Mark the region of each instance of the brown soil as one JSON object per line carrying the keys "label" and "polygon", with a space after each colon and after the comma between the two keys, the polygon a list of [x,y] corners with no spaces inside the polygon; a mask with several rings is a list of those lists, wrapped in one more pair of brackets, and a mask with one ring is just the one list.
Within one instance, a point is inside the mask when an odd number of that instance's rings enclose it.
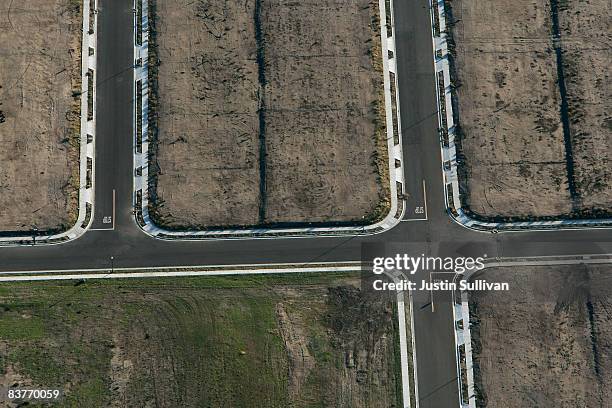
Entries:
{"label": "brown soil", "polygon": [[604,407],[612,399],[612,292],[612,269],[608,266],[583,266],[501,268],[482,272],[478,278],[493,282],[509,282],[510,292],[476,292],[470,298],[476,384],[481,407],[581,407]]}
{"label": "brown soil", "polygon": [[379,61],[378,3],[367,0],[339,3],[329,0],[312,3],[277,4],[274,0],[247,0],[225,3],[219,0],[179,1],[156,0],[154,57],[153,80],[157,95],[154,108],[157,153],[151,166],[157,185],[152,187],[152,213],[157,223],[168,228],[200,228],[235,225],[245,226],[284,223],[335,222],[371,222],[384,216],[388,199],[387,158],[384,130],[382,95],[382,70]]}
{"label": "brown soil", "polygon": [[571,210],[570,196],[568,191],[563,133],[559,112],[560,99],[556,84],[555,57],[550,36],[550,15],[547,0],[488,1],[460,1],[452,1],[454,19],[459,21],[455,27],[456,55],[455,64],[459,86],[457,92],[462,146],[464,181],[470,194],[464,199],[471,211],[484,216],[540,216],[566,213]]}
{"label": "brown soil", "polygon": [[255,1],[249,0],[226,2],[217,1],[155,0],[157,11],[155,18],[157,50],[159,56],[157,122],[157,139],[159,144],[153,170],[157,175],[157,203],[154,213],[158,223],[167,227],[219,225],[231,224],[250,225],[258,222],[259,181],[258,146],[258,85],[255,38],[253,20]]}
{"label": "brown soil", "polygon": [[267,189],[266,222],[312,222],[361,221],[375,216],[376,208],[385,198],[386,185],[378,178],[377,154],[382,159],[381,168],[387,165],[386,144],[378,144],[380,139],[385,140],[384,125],[377,122],[376,109],[384,113],[384,104],[380,98],[383,89],[380,47],[380,37],[377,24],[379,11],[377,1],[366,0],[339,2],[332,0],[284,3],[277,0],[262,0],[262,27],[264,36],[266,83],[265,91],[266,121],[266,183]]}
{"label": "brown soil", "polygon": [[80,116],[80,50],[82,15],[80,2],[72,0],[26,0],[22,1],[0,0],[0,164],[0,231],[21,232],[30,231],[35,227],[42,231],[56,231],[68,229],[76,220],[78,208],[78,159]]}
{"label": "brown soil", "polygon": [[567,79],[568,98],[570,107],[571,131],[574,157],[576,185],[581,199],[582,209],[594,209],[609,212],[612,208],[612,120],[609,107],[612,96],[611,78],[609,68],[612,64],[612,38],[609,0],[591,0],[587,2],[574,0],[562,2],[559,18],[562,32],[561,36],[564,53],[564,63]]}
{"label": "brown soil", "polygon": [[288,361],[289,371],[288,391],[289,395],[299,395],[306,379],[315,365],[315,361],[308,348],[307,339],[302,322],[295,319],[291,319],[287,313],[284,305],[281,301],[276,307],[277,319],[279,331],[286,349]]}
{"label": "brown soil", "polygon": [[387,357],[399,353],[394,343],[395,339],[391,330],[393,324],[392,299],[379,293],[363,292],[353,286],[344,285],[329,289],[329,293],[326,325],[330,329],[334,353],[342,352],[344,356],[344,365],[330,371],[327,375],[330,379],[335,378],[324,391],[326,398],[321,406],[338,407],[344,406],[351,407],[395,407],[398,395],[394,393],[395,381],[399,381],[398,376],[393,381],[393,362]]}
{"label": "brown soil", "polygon": [[[573,214],[598,215],[612,208],[609,161],[612,151],[609,115],[606,114],[605,101],[610,99],[607,67],[610,61],[608,20],[606,12],[609,1],[599,0],[594,2],[562,1],[559,14],[561,46],[568,104],[572,158],[568,169],[561,106],[561,96],[554,43],[552,39],[553,25],[550,0],[484,1],[451,1],[453,19],[457,22],[452,30],[457,52],[453,60],[460,133],[462,200],[472,214],[487,217],[550,217]],[[572,196],[570,178],[576,188]]]}

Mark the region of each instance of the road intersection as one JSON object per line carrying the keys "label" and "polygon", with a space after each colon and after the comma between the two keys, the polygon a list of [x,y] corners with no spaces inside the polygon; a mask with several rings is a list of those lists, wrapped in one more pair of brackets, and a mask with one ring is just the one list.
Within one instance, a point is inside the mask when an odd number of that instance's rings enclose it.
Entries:
{"label": "road intersection", "polygon": [[[95,201],[92,229],[78,239],[61,245],[8,247],[0,249],[0,278],[11,276],[8,272],[62,271],[74,270],[77,277],[78,271],[110,269],[111,256],[114,268],[194,267],[212,265],[231,267],[237,265],[289,264],[338,263],[353,262],[362,259],[364,245],[379,245],[394,253],[476,256],[487,254],[489,259],[502,259],[506,262],[525,257],[571,257],[579,262],[583,257],[612,255],[612,231],[608,229],[578,229],[512,232],[493,234],[470,230],[454,222],[447,214],[439,144],[435,77],[428,3],[422,0],[398,0],[394,2],[396,54],[401,114],[406,205],[405,222],[381,234],[362,236],[215,240],[201,241],[171,241],[155,239],[143,233],[135,222],[133,208],[133,68],[133,10],[130,1],[98,0],[97,79],[96,91],[97,123],[95,146]],[[436,299],[435,311],[429,306],[431,299],[415,297],[413,301],[415,338],[418,372],[419,407],[456,407],[459,400],[451,299]],[[103,222],[110,215],[112,224]]]}

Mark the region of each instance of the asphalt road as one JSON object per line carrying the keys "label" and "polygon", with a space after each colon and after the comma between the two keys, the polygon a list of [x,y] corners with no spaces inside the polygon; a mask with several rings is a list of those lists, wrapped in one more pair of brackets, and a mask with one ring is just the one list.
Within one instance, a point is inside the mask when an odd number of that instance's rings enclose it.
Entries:
{"label": "asphalt road", "polygon": [[97,61],[98,67],[96,89],[97,126],[95,144],[96,159],[95,164],[95,180],[93,229],[112,229],[115,224],[116,203],[120,206],[119,213],[129,211],[131,207],[130,201],[132,194],[132,162],[131,153],[133,148],[131,132],[132,127],[133,97],[133,31],[132,26],[133,22],[132,3],[128,1],[99,1],[97,51]]}
{"label": "asphalt road", "polygon": [[[402,127],[406,189],[409,195],[407,219],[422,218],[413,209],[424,204],[423,181],[427,190],[428,220],[404,222],[386,233],[367,237],[303,238],[178,242],[156,240],[145,235],[135,224],[132,213],[133,87],[132,4],[123,0],[99,0],[97,97],[96,170],[94,228],[103,230],[90,231],[76,241],[54,246],[0,248],[0,271],[54,270],[108,268],[112,255],[115,267],[135,267],[288,263],[360,260],[363,244],[381,243],[407,253],[448,254],[499,257],[605,254],[612,254],[612,232],[608,230],[579,230],[490,234],[472,231],[454,223],[445,212],[437,124],[433,60],[427,0],[395,0],[396,47]],[[422,408],[457,406],[458,396],[450,305],[439,298],[433,311],[427,299],[415,299],[415,325],[420,404]],[[104,224],[103,218],[115,214],[111,224]]]}

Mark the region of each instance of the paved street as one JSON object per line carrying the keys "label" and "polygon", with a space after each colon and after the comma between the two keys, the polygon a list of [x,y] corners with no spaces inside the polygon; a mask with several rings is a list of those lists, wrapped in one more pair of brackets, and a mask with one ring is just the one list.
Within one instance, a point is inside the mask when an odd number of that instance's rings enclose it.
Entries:
{"label": "paved street", "polygon": [[[434,74],[428,4],[422,0],[395,0],[396,39],[406,190],[409,195],[407,218],[416,218],[414,208],[424,205],[423,181],[427,187],[428,220],[404,222],[386,233],[367,237],[301,238],[181,242],[156,240],[142,233],[134,221],[132,211],[133,111],[132,88],[133,84],[132,3],[119,0],[99,0],[97,95],[96,174],[94,228],[103,230],[90,231],[74,242],[52,246],[0,248],[0,271],[109,268],[112,255],[115,267],[140,267],[188,265],[219,265],[353,261],[361,259],[361,247],[363,243],[385,242],[410,253],[451,254],[496,257],[603,254],[612,254],[612,232],[608,230],[573,230],[550,232],[519,232],[491,234],[469,230],[453,222],[445,212],[437,123]],[[415,314],[416,349],[418,360],[420,408],[457,406],[458,394],[450,304],[441,299],[433,312],[426,299],[417,299],[414,306]],[[105,216],[115,216],[111,224],[101,222]]]}

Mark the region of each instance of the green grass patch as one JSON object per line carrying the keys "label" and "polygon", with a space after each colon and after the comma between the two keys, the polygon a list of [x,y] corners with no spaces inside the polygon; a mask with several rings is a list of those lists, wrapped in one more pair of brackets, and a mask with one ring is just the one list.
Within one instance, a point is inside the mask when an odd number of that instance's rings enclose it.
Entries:
{"label": "green grass patch", "polygon": [[[67,391],[59,406],[71,407],[124,406],[154,406],[303,407],[314,406],[387,407],[389,401],[395,401],[393,357],[380,352],[389,348],[379,334],[393,329],[387,318],[380,319],[376,333],[361,337],[360,310],[367,310],[368,303],[355,290],[329,292],[330,288],[357,282],[357,274],[290,274],[269,276],[207,277],[89,281],[78,286],[71,282],[13,283],[6,285],[0,299],[0,339],[6,346],[0,353],[0,372],[18,373],[14,382],[24,381],[38,387],[59,387]],[[341,316],[338,305],[349,305],[358,302],[346,310],[353,315],[349,330],[339,330],[330,323],[329,315]],[[346,355],[350,352],[356,355],[376,355],[376,359],[359,361],[354,365],[346,366]],[[381,371],[387,376],[383,387],[372,385]],[[343,302],[328,303],[328,297],[349,293]],[[358,369],[366,384],[353,384]],[[307,365],[299,359],[302,352],[308,358]],[[279,306],[285,311],[281,320]]]}
{"label": "green grass patch", "polygon": [[33,316],[20,315],[16,313],[6,312],[0,312],[0,339],[7,340],[26,340],[39,339],[44,336],[44,326],[43,322],[39,317]]}

